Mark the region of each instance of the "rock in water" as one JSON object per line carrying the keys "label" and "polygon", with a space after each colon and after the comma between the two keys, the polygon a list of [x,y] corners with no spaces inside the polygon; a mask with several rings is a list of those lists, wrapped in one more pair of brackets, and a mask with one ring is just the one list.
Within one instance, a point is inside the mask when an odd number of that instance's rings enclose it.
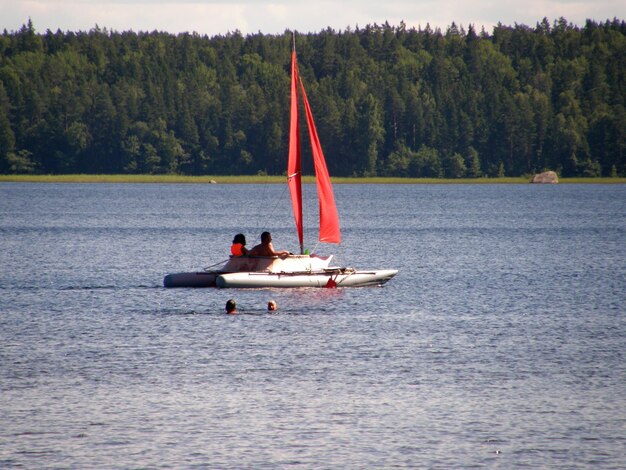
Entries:
{"label": "rock in water", "polygon": [[555,171],[548,171],[534,175],[531,182],[541,184],[554,184],[558,183],[558,177]]}

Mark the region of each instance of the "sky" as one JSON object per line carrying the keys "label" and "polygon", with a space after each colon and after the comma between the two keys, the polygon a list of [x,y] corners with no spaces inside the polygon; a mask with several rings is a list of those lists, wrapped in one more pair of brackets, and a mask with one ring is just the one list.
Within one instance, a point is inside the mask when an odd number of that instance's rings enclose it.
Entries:
{"label": "sky", "polygon": [[598,22],[615,18],[626,21],[626,0],[476,0],[470,1],[446,0],[194,0],[0,0],[0,30],[17,31],[31,19],[37,32],[43,33],[47,30],[88,31],[96,26],[116,31],[163,31],[171,33],[194,32],[211,36],[224,34],[238,30],[244,34],[280,34],[287,30],[295,30],[302,33],[316,32],[330,27],[338,32],[375,23],[397,25],[402,21],[409,27],[439,27],[444,31],[453,22],[466,28],[471,23],[478,32],[484,27],[488,33],[499,22],[505,25],[523,24],[533,27],[545,17],[551,22],[563,16],[568,22],[583,26],[587,18]]}

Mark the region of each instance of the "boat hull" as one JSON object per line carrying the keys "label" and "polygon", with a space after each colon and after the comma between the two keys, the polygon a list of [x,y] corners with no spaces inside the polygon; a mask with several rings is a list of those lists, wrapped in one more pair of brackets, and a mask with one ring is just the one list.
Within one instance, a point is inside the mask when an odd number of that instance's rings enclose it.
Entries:
{"label": "boat hull", "polygon": [[165,287],[215,287],[228,288],[232,287],[251,288],[266,288],[271,287],[282,288],[305,287],[358,287],[382,285],[397,274],[397,270],[381,270],[359,271],[352,268],[329,266],[333,256],[321,257],[314,255],[292,255],[285,258],[273,257],[231,257],[221,269],[209,271],[189,272],[183,272],[168,274],[164,277],[163,283]]}
{"label": "boat hull", "polygon": [[163,283],[165,287],[173,288],[178,287],[216,287],[216,278],[221,273],[211,272],[204,272],[184,272],[168,274],[164,277]]}
{"label": "boat hull", "polygon": [[331,256],[322,257],[314,255],[291,255],[287,258],[273,257],[250,257],[246,256],[230,257],[226,264],[217,270],[190,272],[183,272],[168,274],[164,277],[163,282],[164,287],[216,287],[216,279],[218,275],[228,273],[239,273],[296,272],[322,271],[327,269],[333,257]]}
{"label": "boat hull", "polygon": [[305,273],[267,273],[251,272],[227,273],[217,276],[216,281],[217,287],[226,288],[287,288],[310,287],[329,287],[329,279],[332,287],[355,287],[378,286],[383,284],[397,274],[397,270],[360,271],[348,270],[342,270],[337,272]]}

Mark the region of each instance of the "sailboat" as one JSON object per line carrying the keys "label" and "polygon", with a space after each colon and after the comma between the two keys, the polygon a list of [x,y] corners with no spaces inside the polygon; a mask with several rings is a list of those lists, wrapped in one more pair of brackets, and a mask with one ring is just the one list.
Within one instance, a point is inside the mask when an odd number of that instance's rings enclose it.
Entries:
{"label": "sailboat", "polygon": [[380,270],[359,270],[349,267],[333,266],[333,255],[324,257],[313,254],[305,254],[304,249],[302,206],[301,155],[298,108],[298,84],[301,91],[312,150],[319,203],[319,241],[325,243],[340,244],[341,240],[339,219],[330,178],[304,86],[299,74],[294,40],[291,65],[290,138],[287,172],[288,183],[300,249],[300,254],[290,255],[284,258],[276,257],[247,256],[231,257],[220,269],[197,272],[167,274],[164,279],[164,287],[204,287],[215,286],[224,288],[295,287],[353,287],[382,285],[396,275],[398,271],[390,269]]}

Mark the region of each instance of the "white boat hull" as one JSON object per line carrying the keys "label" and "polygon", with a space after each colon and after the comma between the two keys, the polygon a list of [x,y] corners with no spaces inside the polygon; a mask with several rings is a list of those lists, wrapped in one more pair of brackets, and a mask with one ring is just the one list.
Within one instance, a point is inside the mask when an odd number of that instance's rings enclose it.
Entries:
{"label": "white boat hull", "polygon": [[217,276],[216,281],[217,287],[226,288],[260,288],[264,287],[281,288],[314,287],[329,287],[329,280],[332,287],[361,287],[382,285],[397,274],[397,270],[362,271],[344,270],[333,272],[312,273],[267,273],[251,272],[229,273]]}

